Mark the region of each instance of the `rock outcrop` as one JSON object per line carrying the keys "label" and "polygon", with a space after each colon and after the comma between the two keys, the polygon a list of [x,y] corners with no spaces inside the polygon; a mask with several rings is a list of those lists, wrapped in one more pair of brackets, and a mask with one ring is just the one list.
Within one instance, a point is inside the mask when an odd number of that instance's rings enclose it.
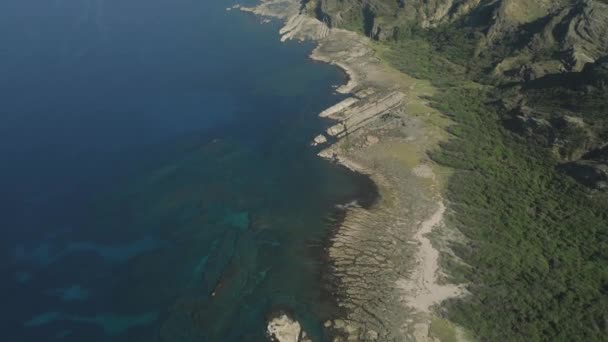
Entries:
{"label": "rock outcrop", "polygon": [[575,179],[580,182],[591,188],[604,191],[608,190],[608,144],[607,144],[591,151],[574,161],[562,164],[559,168],[562,171],[568,174]]}
{"label": "rock outcrop", "polygon": [[348,134],[356,131],[367,124],[366,123],[381,116],[390,114],[391,110],[397,109],[404,99],[405,95],[398,91],[390,91],[386,93],[378,93],[371,95],[363,101],[349,101],[345,106],[343,102],[338,104],[340,109],[328,109],[319,115],[327,117],[339,122],[327,129],[326,133],[330,136],[341,138]]}
{"label": "rock outcrop", "polygon": [[267,333],[271,341],[276,342],[312,342],[305,332],[302,328],[299,322],[291,318],[285,313],[280,312],[268,321],[267,329]]}

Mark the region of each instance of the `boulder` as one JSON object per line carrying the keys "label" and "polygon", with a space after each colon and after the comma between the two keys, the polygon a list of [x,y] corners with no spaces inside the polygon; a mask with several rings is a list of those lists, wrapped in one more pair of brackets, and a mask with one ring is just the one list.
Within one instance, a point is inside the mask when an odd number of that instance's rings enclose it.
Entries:
{"label": "boulder", "polygon": [[327,138],[322,134],[318,134],[320,135],[316,136],[311,144],[313,146],[317,146],[323,144],[327,142]]}
{"label": "boulder", "polygon": [[281,312],[269,319],[267,327],[267,333],[270,340],[274,342],[309,342],[311,341],[303,329],[298,321],[292,318],[285,313]]}

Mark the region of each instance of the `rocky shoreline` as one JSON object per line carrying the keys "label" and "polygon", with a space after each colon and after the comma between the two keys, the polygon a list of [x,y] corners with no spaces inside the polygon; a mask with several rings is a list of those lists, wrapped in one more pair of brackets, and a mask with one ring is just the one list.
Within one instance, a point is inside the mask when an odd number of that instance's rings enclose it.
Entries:
{"label": "rocky shoreline", "polygon": [[239,9],[262,16],[278,18],[286,23],[280,32],[282,42],[289,39],[312,40],[318,44],[310,57],[314,60],[337,65],[348,75],[348,83],[337,88],[339,93],[348,94],[348,98],[322,112],[320,116],[332,119],[336,123],[312,139],[311,145],[322,147],[319,156],[338,163],[352,170],[369,176],[377,186],[380,197],[375,204],[367,208],[355,205],[346,207],[344,219],[331,239],[328,251],[332,276],[337,282],[338,304],[347,314],[326,322],[325,327],[336,341],[434,341],[432,324],[440,319],[433,309],[444,300],[464,293],[463,288],[446,283],[439,266],[439,249],[448,235],[443,220],[445,208],[441,194],[446,171],[428,160],[427,152],[438,147],[449,121],[429,105],[425,98],[433,94],[433,88],[426,82],[409,77],[391,68],[378,58],[372,42],[357,33],[338,29],[330,29],[323,23],[302,13],[299,0],[262,0],[258,7]]}

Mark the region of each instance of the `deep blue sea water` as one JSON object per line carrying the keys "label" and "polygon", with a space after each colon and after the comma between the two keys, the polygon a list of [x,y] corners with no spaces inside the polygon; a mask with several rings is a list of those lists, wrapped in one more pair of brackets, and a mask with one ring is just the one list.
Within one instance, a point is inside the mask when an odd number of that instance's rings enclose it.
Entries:
{"label": "deep blue sea water", "polygon": [[315,114],[339,100],[332,87],[345,81],[338,69],[306,59],[313,45],[278,42],[279,23],[261,24],[258,17],[224,9],[235,2],[226,0],[4,0],[0,2],[0,245],[0,322],[2,341],[264,341],[265,317],[279,308],[292,312],[315,338],[322,339],[321,323],[337,311],[322,283],[323,244],[329,235],[334,206],[374,192],[368,180],[315,157],[315,150],[307,144],[325,125]]}

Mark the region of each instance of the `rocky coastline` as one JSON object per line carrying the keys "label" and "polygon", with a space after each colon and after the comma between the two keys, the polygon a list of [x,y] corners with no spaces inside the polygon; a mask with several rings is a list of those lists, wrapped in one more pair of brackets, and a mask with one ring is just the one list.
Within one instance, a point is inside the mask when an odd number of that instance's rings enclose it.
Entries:
{"label": "rocky coastline", "polygon": [[[320,116],[331,120],[335,123],[312,139],[310,144],[320,148],[319,156],[366,175],[378,186],[379,199],[369,207],[350,205],[343,208],[344,216],[331,240],[327,251],[330,264],[331,278],[335,280],[339,305],[346,314],[326,322],[325,327],[334,341],[434,341],[432,325],[440,320],[436,308],[443,300],[464,294],[464,287],[448,284],[440,268],[440,250],[449,238],[458,238],[444,226],[443,217],[446,208],[441,195],[447,170],[441,168],[427,158],[427,152],[436,148],[445,137],[445,128],[450,122],[425,101],[435,91],[430,84],[399,72],[380,60],[371,41],[359,34],[341,29],[330,29],[323,23],[302,13],[299,0],[262,0],[258,7],[239,9],[265,17],[279,18],[286,24],[280,31],[282,41],[290,39],[315,41],[317,45],[310,57],[314,60],[337,65],[348,75],[348,82],[337,88],[337,92],[348,95],[346,99],[322,112]],[[281,318],[281,322],[271,322],[275,341],[294,340],[276,338],[282,333],[276,327],[295,325]]]}

